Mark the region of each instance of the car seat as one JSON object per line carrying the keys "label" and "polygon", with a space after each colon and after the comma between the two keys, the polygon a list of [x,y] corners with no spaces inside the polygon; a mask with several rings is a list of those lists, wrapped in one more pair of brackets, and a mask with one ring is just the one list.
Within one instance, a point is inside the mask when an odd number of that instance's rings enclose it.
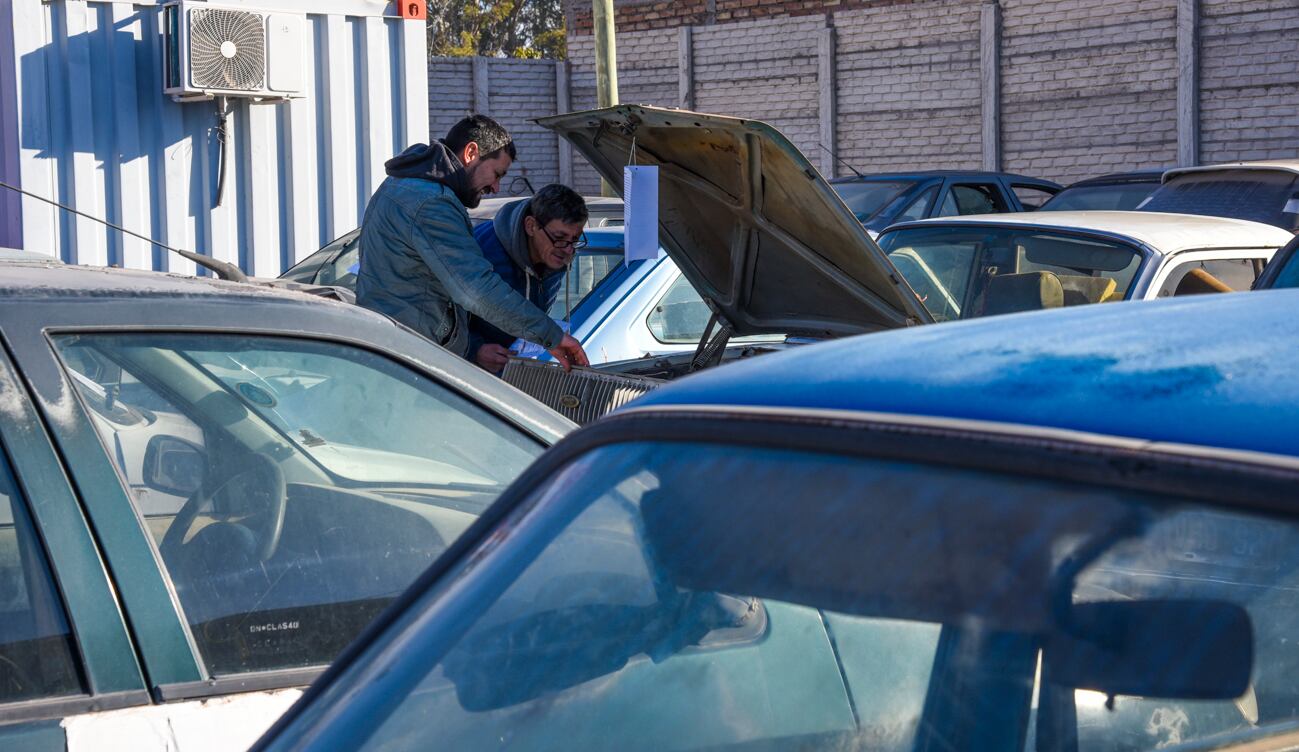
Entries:
{"label": "car seat", "polygon": [[1064,307],[1064,289],[1058,276],[1052,272],[1037,271],[993,276],[988,281],[983,316]]}

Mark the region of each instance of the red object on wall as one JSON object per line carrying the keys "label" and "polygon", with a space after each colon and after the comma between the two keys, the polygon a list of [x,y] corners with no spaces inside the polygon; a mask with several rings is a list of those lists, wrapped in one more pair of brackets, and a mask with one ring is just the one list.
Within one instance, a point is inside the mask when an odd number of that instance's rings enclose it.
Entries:
{"label": "red object on wall", "polygon": [[425,0],[396,0],[396,3],[398,16],[406,20],[425,20],[427,17],[427,9]]}

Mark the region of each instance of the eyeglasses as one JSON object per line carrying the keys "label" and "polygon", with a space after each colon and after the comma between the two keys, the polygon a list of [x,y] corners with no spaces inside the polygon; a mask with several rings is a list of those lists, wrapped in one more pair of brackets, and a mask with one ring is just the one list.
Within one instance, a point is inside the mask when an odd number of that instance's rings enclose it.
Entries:
{"label": "eyeglasses", "polygon": [[543,225],[538,224],[538,226],[552,244],[559,249],[564,249],[573,248],[574,250],[583,248],[587,246],[587,239],[584,233],[580,234],[578,238],[572,241],[560,239],[556,239]]}

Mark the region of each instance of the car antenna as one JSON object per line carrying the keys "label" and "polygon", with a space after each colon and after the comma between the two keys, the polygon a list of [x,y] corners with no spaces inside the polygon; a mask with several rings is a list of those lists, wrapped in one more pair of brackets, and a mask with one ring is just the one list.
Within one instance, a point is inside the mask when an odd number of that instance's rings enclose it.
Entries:
{"label": "car antenna", "polygon": [[819,144],[817,145],[831,155],[834,159],[842,164],[852,171],[858,178],[864,178],[865,176],[858,170],[849,163],[823,144]]}
{"label": "car antenna", "polygon": [[118,231],[146,241],[155,246],[175,253],[215,273],[220,279],[239,282],[247,281],[247,275],[235,265],[211,257],[165,245],[148,237],[45,197],[33,193],[0,180],[0,186],[17,192],[21,194],[50,204],[75,214],[100,223]]}

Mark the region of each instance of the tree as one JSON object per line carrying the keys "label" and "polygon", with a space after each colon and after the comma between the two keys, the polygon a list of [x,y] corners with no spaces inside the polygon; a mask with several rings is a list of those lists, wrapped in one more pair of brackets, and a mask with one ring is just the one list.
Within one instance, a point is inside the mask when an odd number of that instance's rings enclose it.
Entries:
{"label": "tree", "polygon": [[535,58],[563,58],[566,54],[564,19],[562,0],[429,0],[428,5],[428,47],[430,56],[473,56]]}

